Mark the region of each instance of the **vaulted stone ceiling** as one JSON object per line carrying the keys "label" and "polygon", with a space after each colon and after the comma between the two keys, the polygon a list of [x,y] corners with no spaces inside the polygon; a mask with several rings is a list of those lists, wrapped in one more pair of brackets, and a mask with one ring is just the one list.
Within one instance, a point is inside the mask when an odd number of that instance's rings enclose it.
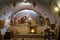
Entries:
{"label": "vaulted stone ceiling", "polygon": [[[39,3],[48,8],[49,7],[49,3],[56,2],[56,0],[27,0],[28,2],[31,1]],[[22,0],[0,0],[0,9],[2,9],[3,8],[5,4],[11,3],[19,1],[24,1]]]}
{"label": "vaulted stone ceiling", "polygon": [[0,0],[0,10],[2,8],[7,4],[12,2],[16,2],[18,0]]}

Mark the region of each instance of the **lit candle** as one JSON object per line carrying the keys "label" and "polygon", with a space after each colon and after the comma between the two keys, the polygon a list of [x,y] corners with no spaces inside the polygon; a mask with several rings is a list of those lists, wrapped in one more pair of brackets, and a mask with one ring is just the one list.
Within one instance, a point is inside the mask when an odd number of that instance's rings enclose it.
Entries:
{"label": "lit candle", "polygon": [[31,29],[31,32],[34,33],[34,29]]}

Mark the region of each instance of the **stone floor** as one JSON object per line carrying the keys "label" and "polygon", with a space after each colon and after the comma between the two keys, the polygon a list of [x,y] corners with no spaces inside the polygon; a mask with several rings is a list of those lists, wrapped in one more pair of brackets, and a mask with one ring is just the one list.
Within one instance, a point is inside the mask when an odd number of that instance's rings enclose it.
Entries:
{"label": "stone floor", "polygon": [[13,38],[9,40],[45,40],[42,38],[23,38],[25,39],[21,38]]}

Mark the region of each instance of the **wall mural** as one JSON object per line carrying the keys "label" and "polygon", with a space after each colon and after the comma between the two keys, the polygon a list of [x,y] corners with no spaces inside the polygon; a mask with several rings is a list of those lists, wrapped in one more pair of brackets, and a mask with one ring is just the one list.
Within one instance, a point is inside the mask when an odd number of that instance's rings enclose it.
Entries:
{"label": "wall mural", "polygon": [[38,13],[32,10],[23,10],[21,11],[20,11],[11,16],[11,25],[15,25],[26,24],[36,24],[43,25],[44,20],[42,16],[37,14]]}

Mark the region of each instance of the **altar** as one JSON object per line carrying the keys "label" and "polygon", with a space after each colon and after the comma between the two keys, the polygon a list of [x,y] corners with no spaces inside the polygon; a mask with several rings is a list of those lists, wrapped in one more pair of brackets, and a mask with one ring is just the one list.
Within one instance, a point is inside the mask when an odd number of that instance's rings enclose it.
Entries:
{"label": "altar", "polygon": [[44,38],[44,35],[42,34],[21,34],[17,36],[15,37],[17,38]]}

